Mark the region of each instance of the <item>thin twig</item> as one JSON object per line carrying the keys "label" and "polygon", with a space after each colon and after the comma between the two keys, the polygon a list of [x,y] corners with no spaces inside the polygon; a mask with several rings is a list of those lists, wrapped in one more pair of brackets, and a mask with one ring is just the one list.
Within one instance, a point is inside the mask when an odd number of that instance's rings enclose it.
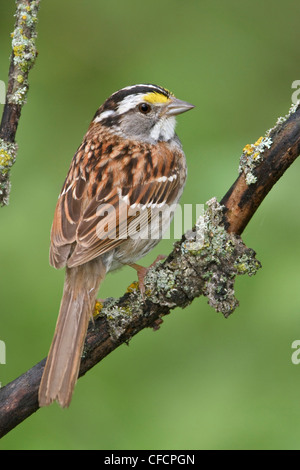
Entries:
{"label": "thin twig", "polygon": [[[146,300],[142,301],[139,292],[134,287],[119,299],[108,299],[100,310],[100,314],[90,326],[87,336],[80,371],[80,377],[120,345],[129,341],[133,336],[146,327],[158,328],[162,316],[167,314],[175,307],[185,307],[200,295],[206,295],[213,307],[227,315],[231,313],[238,304],[234,296],[233,284],[235,275],[247,273],[253,275],[260,265],[254,258],[254,252],[246,247],[234,233],[241,234],[266,195],[300,153],[300,106],[293,108],[287,117],[281,119],[276,126],[254,144],[245,146],[240,164],[240,175],[223,199],[225,210],[215,200],[211,200],[201,228],[201,221],[176,244],[173,250],[164,263],[155,266],[146,277]],[[0,438],[38,409],[38,389],[45,362],[45,359],[24,374],[0,390]],[[202,233],[205,239],[197,240],[197,235]]]}
{"label": "thin twig", "polygon": [[9,179],[11,167],[15,162],[17,151],[17,146],[15,139],[22,108],[25,103],[28,89],[28,77],[30,69],[33,67],[37,54],[35,42],[37,17],[40,0],[16,0],[16,21],[14,30],[11,35],[12,39],[12,49],[6,98],[0,128],[0,206],[7,205],[9,200],[10,186],[10,181]]}

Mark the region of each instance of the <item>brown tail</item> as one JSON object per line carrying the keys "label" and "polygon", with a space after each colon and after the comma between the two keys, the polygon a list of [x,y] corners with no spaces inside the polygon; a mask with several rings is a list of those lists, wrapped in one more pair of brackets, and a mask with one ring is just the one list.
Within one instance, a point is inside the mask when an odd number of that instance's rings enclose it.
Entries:
{"label": "brown tail", "polygon": [[39,389],[39,406],[46,406],[50,404],[55,400],[63,407],[69,406],[78,376],[82,352],[89,321],[92,315],[93,310],[99,286],[105,275],[105,267],[99,259],[77,267],[71,268],[66,268],[66,276],[60,310],[52,343],[43,374]]}

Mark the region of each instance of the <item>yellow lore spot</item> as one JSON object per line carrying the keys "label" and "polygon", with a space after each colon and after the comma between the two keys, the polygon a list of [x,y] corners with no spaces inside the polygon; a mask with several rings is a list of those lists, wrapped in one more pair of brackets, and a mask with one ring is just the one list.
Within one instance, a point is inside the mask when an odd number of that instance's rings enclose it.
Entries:
{"label": "yellow lore spot", "polygon": [[165,95],[158,92],[150,92],[152,93],[148,93],[143,96],[143,100],[147,102],[152,104],[157,103],[167,103],[171,99],[166,96]]}

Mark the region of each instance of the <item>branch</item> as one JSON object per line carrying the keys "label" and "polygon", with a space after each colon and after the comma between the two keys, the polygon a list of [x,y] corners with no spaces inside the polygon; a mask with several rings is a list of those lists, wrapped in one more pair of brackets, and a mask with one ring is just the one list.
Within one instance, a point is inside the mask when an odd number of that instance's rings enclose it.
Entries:
{"label": "branch", "polygon": [[228,232],[232,232],[240,235],[243,231],[258,208],[270,190],[299,155],[300,153],[300,121],[299,117],[300,109],[300,105],[298,101],[297,105],[292,106],[288,115],[284,117],[279,118],[275,127],[268,130],[265,136],[260,138],[255,144],[245,146],[240,162],[240,175],[224,197],[220,202],[227,208],[226,221],[225,225]]}
{"label": "branch", "polygon": [[12,50],[6,99],[0,127],[0,206],[8,205],[10,189],[10,183],[9,179],[11,167],[15,163],[17,151],[17,145],[15,142],[15,138],[22,108],[25,103],[28,90],[28,77],[30,69],[33,67],[37,54],[35,43],[37,17],[40,0],[16,0],[16,21],[14,30],[11,35],[12,39]]}
{"label": "branch", "polygon": [[[131,285],[126,294],[119,299],[107,299],[103,305],[97,303],[98,315],[90,325],[87,336],[79,375],[82,376],[90,369],[120,345],[127,342],[140,331],[147,327],[158,328],[162,317],[176,307],[185,307],[201,294],[207,296],[209,304],[227,316],[239,305],[234,295],[234,278],[240,274],[254,275],[261,264],[255,259],[254,251],[246,247],[239,236],[242,232],[269,191],[300,153],[300,107],[293,106],[287,116],[279,119],[275,127],[269,131],[254,144],[245,146],[240,162],[240,175],[219,204],[215,199],[210,200],[204,216],[199,218],[195,226],[176,243],[173,250],[165,261],[151,269],[145,278],[146,298],[143,302],[135,284]],[[38,409],[38,389],[45,362],[45,359],[24,374],[0,390],[0,438]]]}

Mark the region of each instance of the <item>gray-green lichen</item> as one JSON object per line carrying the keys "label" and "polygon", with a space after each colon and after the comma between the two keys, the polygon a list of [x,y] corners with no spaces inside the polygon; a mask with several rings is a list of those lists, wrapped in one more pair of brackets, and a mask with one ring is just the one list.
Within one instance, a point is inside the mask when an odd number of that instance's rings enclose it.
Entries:
{"label": "gray-green lichen", "polygon": [[[219,204],[215,198],[207,202],[207,208],[202,221],[198,221],[196,226],[201,227],[201,233],[195,233],[195,241],[191,243],[190,241],[182,243],[182,250],[187,250],[190,254],[194,254],[197,260],[198,266],[198,271],[204,283],[203,288],[203,293],[208,299],[209,304],[217,311],[221,312],[227,317],[238,306],[238,302],[235,297],[234,288],[235,276],[242,274],[254,275],[261,266],[259,262],[255,259],[255,252],[245,246],[240,237],[227,233],[223,225],[224,207]],[[197,237],[199,241],[197,249]]]}
{"label": "gray-green lichen", "polygon": [[151,293],[151,301],[173,308],[178,305],[185,306],[196,296],[204,295],[208,298],[208,302],[216,311],[221,312],[227,317],[239,305],[234,293],[235,276],[243,274],[254,275],[261,266],[255,257],[255,252],[245,246],[240,237],[227,233],[223,225],[224,209],[214,198],[207,202],[207,208],[203,216],[199,218],[193,230],[186,233],[184,239],[175,245],[176,259],[168,259],[164,264],[162,271],[156,265],[148,274],[146,278],[148,288]]}
{"label": "gray-green lichen", "polygon": [[275,126],[268,131],[269,133],[274,130],[276,129],[288,119],[292,114],[296,112],[297,109],[300,104],[300,100],[296,101],[298,102],[292,104],[290,108],[288,113],[285,116],[281,117],[278,118]]}
{"label": "gray-green lichen", "polygon": [[9,143],[7,142],[2,139],[0,139],[0,170],[2,174],[3,174],[7,173],[15,161],[17,150],[17,144],[13,143]]}
{"label": "gray-green lichen", "polygon": [[161,263],[157,263],[155,267],[150,269],[145,279],[146,283],[146,296],[147,294],[151,297],[151,302],[156,303],[172,308],[176,306],[176,302],[173,297],[177,289],[177,276],[180,274],[178,269],[169,269],[166,265],[163,270],[158,269]]}
{"label": "gray-green lichen", "polygon": [[[9,178],[9,172],[16,159],[17,145],[14,143],[15,135],[22,106],[25,104],[28,87],[28,74],[35,61],[37,54],[35,40],[37,35],[35,30],[40,0],[36,0],[29,2],[22,0],[16,0],[16,17],[15,30],[11,33],[12,41],[12,54],[7,91],[6,102],[5,106],[9,106],[14,110],[13,116],[9,113],[4,114],[10,117],[10,122],[5,122],[1,130],[1,137],[8,140],[0,139],[0,204],[3,206],[8,204],[11,184]],[[10,105],[18,105],[18,107],[13,107]]]}
{"label": "gray-green lichen", "polygon": [[7,142],[0,138],[0,197],[2,205],[6,205],[8,202],[8,198],[10,187],[9,176],[9,172],[11,168],[15,161],[17,152],[17,144]]}
{"label": "gray-green lichen", "polygon": [[103,307],[100,312],[100,316],[105,316],[107,320],[110,335],[114,340],[118,340],[125,330],[128,324],[128,320],[132,315],[131,308],[129,303],[121,306],[117,305],[117,299],[111,298],[105,300]]}
{"label": "gray-green lichen", "polygon": [[240,158],[239,173],[244,172],[247,185],[255,183],[257,179],[253,173],[253,171],[258,164],[262,161],[264,152],[267,149],[271,147],[272,143],[272,136],[287,119],[296,111],[298,107],[300,102],[296,102],[298,103],[292,104],[287,115],[282,117],[279,117],[274,127],[266,131],[265,136],[261,137],[253,144],[248,144],[244,147],[243,152]]}
{"label": "gray-green lichen", "polygon": [[35,61],[37,54],[35,41],[37,35],[35,29],[37,21],[37,17],[39,6],[39,0],[35,0],[28,4],[24,2],[17,2],[16,17],[17,18],[15,28],[11,35],[12,39],[13,63],[15,67],[14,70],[14,81],[12,89],[8,95],[7,98],[8,103],[23,105],[26,101],[26,96],[28,89],[28,73]]}
{"label": "gray-green lichen", "polygon": [[243,152],[240,158],[239,173],[244,172],[247,184],[249,185],[255,183],[257,179],[253,173],[253,169],[260,163],[263,157],[263,154],[266,148],[270,148],[272,141],[270,137],[270,129],[264,137],[260,137],[254,144],[248,144],[244,147]]}

